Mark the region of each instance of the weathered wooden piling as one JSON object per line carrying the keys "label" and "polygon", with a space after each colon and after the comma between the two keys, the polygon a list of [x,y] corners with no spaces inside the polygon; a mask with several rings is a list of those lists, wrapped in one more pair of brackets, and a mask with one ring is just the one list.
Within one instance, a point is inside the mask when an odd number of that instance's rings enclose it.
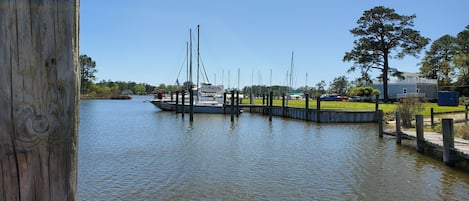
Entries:
{"label": "weathered wooden piling", "polygon": [[234,122],[234,100],[235,96],[234,92],[235,94],[234,90],[232,91],[231,92],[231,105],[230,110],[231,108],[230,112],[231,110],[231,122]]}
{"label": "weathered wooden piling", "polygon": [[317,103],[316,110],[316,121],[317,123],[321,123],[321,110],[320,97],[318,97],[320,96],[316,97],[316,105]]}
{"label": "weathered wooden piling", "polygon": [[401,138],[402,134],[401,130],[400,117],[401,119],[400,112],[398,111],[395,113],[396,117],[396,142],[397,144],[401,144]]}
{"label": "weathered wooden piling", "polygon": [[224,114],[228,113],[226,111],[227,96],[227,93],[225,92],[224,91],[223,100],[223,104]]}
{"label": "weathered wooden piling", "polygon": [[286,113],[285,100],[285,93],[282,93],[282,117],[286,117]]}
{"label": "weathered wooden piling", "polygon": [[455,164],[455,158],[453,148],[454,150],[454,128],[453,119],[449,119],[445,118],[442,121],[443,142],[443,162],[448,166],[454,166]]}
{"label": "weathered wooden piling", "polygon": [[269,110],[268,108],[269,112],[269,121],[272,121],[273,105],[273,91],[270,91],[269,96]]}
{"label": "weathered wooden piling", "polygon": [[383,110],[378,110],[377,115],[378,130],[378,134],[381,139],[383,136],[384,131],[383,122],[384,124],[383,118],[384,114]]}
{"label": "weathered wooden piling", "polygon": [[238,111],[240,111],[239,104],[240,100],[239,95],[239,91],[236,91],[236,117],[239,117],[240,112]]}
{"label": "weathered wooden piling", "polygon": [[192,88],[189,91],[189,96],[190,94],[189,100],[190,98],[189,108],[190,118],[190,122],[193,122],[194,118],[193,119],[194,111],[194,92]]}
{"label": "weathered wooden piling", "polygon": [[181,92],[181,98],[182,96],[181,101],[182,109],[181,116],[184,117],[185,109],[185,92],[183,89]]}
{"label": "weathered wooden piling", "polygon": [[176,114],[179,113],[179,91],[176,91],[176,97],[175,112]]}
{"label": "weathered wooden piling", "polygon": [[424,137],[424,126],[423,115],[417,115],[415,116],[416,120],[416,128],[417,146],[417,151],[421,153],[425,152],[424,151],[425,142]]}
{"label": "weathered wooden piling", "polygon": [[62,0],[60,1],[1,1],[0,6],[0,148],[0,200],[10,201],[25,200],[45,201],[50,200],[76,200],[78,132],[79,108],[80,71],[79,58],[79,0]]}
{"label": "weathered wooden piling", "polygon": [[310,120],[309,115],[310,114],[309,111],[309,94],[305,94],[305,120],[308,121]]}
{"label": "weathered wooden piling", "polygon": [[171,102],[172,102],[174,98],[173,95],[173,91],[170,91],[170,98]]}

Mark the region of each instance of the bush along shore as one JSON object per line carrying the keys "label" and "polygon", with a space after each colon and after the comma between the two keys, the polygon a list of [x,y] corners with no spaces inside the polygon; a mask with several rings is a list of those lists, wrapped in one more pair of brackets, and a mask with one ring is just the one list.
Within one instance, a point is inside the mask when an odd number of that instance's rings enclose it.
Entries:
{"label": "bush along shore", "polygon": [[81,94],[80,97],[81,100],[99,99],[105,99],[122,100],[127,100],[132,98],[132,97],[128,95],[114,94]]}

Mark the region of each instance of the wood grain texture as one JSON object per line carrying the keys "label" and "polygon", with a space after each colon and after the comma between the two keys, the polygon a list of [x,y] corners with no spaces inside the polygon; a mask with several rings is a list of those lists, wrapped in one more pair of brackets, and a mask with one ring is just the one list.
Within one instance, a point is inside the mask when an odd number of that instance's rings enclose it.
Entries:
{"label": "wood grain texture", "polygon": [[77,154],[79,83],[78,47],[79,43],[79,0],[0,0],[0,158],[0,200],[76,200]]}

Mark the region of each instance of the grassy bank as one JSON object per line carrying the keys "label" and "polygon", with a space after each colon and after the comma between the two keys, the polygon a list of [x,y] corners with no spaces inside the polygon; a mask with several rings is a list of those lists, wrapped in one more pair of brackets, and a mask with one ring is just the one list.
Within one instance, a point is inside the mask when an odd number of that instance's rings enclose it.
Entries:
{"label": "grassy bank", "polygon": [[[321,110],[349,110],[354,111],[367,110],[367,111],[371,110],[375,110],[375,103],[357,102],[328,101],[321,101]],[[434,112],[446,112],[451,111],[464,110],[466,106],[438,106],[437,103],[424,103],[425,110],[421,113],[426,117],[430,117],[430,112],[431,108],[434,108]],[[391,113],[396,111],[396,108],[399,103],[391,103],[387,104],[381,103],[379,105],[379,109],[384,111],[386,113]],[[290,107],[305,108],[305,100],[290,100],[288,105]],[[309,104],[309,108],[313,109],[316,108],[316,100],[310,100]],[[272,105],[278,106],[282,106],[282,100],[274,100]],[[257,99],[253,102],[256,104],[262,104],[262,99]],[[243,104],[249,104],[249,99],[243,99]]]}

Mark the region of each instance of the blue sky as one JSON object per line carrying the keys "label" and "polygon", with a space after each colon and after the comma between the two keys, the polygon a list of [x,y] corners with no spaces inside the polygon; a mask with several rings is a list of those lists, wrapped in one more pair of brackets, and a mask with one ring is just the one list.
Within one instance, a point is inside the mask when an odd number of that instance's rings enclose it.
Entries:
{"label": "blue sky", "polygon": [[[196,28],[200,24],[200,55],[211,83],[224,84],[225,88],[238,86],[238,68],[240,72],[240,87],[253,84],[270,85],[287,85],[287,71],[289,71],[292,51],[294,52],[293,87],[313,86],[322,80],[328,83],[336,77],[344,75],[353,81],[359,73],[347,74],[347,69],[353,64],[342,61],[344,53],[352,49],[354,38],[348,31],[357,26],[356,22],[363,12],[377,6],[383,6],[395,9],[399,15],[416,15],[414,30],[419,30],[421,35],[429,38],[433,41],[446,34],[455,36],[469,24],[469,0],[448,0],[420,1],[398,0],[363,0],[349,1],[329,0],[325,1],[295,0],[290,1],[254,0],[220,1],[195,0],[80,0],[80,54],[86,54],[97,62],[97,80],[130,81],[155,85],[163,84],[174,84],[186,56],[186,43],[189,39],[189,29],[193,29],[194,60],[193,64],[195,70]],[[419,59],[409,56],[399,60],[391,60],[390,65],[406,72],[418,72],[420,59],[425,55],[423,50]],[[187,79],[184,68],[178,78],[181,83]],[[373,75],[379,75],[376,70]],[[194,82],[196,78],[194,69]]]}

